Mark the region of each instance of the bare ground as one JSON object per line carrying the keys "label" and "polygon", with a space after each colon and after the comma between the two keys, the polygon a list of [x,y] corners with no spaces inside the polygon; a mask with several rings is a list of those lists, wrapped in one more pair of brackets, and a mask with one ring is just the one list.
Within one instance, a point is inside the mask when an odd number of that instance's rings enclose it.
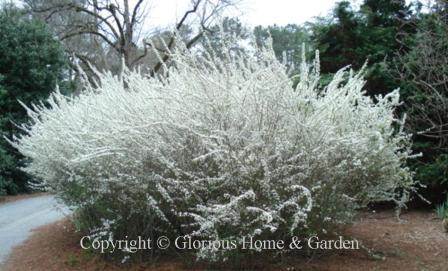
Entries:
{"label": "bare ground", "polygon": [[[377,213],[367,212],[361,214],[356,223],[348,227],[344,232],[344,236],[351,236],[359,240],[378,255],[384,256],[385,260],[375,260],[364,250],[344,250],[332,251],[309,258],[297,257],[290,257],[283,263],[262,261],[257,257],[251,265],[246,265],[244,269],[261,270],[326,270],[330,271],[343,270],[391,270],[396,271],[425,270],[444,271],[448,270],[448,234],[444,233],[442,224],[431,211],[412,211],[404,213],[401,217],[402,221],[398,221],[393,211],[382,211]],[[152,265],[135,264],[131,265],[123,265],[107,262],[101,258],[82,251],[79,245],[80,236],[74,232],[72,224],[66,219],[37,229],[31,238],[22,245],[15,248],[4,268],[5,271],[48,270],[62,271],[67,270],[109,270],[113,271],[124,270],[154,271],[189,270],[211,270],[215,268],[201,264],[196,264],[191,260],[186,260],[179,256],[174,259],[163,259]],[[220,270],[234,270],[238,267],[227,265],[221,265]]]}

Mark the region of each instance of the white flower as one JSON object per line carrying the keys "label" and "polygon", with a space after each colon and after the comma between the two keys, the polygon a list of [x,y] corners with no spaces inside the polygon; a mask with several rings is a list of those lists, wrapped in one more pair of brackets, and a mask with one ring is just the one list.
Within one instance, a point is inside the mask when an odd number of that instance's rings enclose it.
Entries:
{"label": "white flower", "polygon": [[[50,106],[34,105],[26,109],[33,124],[22,126],[25,134],[10,142],[31,161],[25,170],[39,178],[69,204],[103,218],[98,231],[113,231],[119,224],[121,232],[133,229],[132,219],[139,219],[143,234],[181,231],[214,240],[235,240],[264,233],[281,236],[292,235],[308,228],[307,232],[330,232],[333,225],[350,221],[356,208],[376,200],[393,200],[402,206],[413,188],[412,174],[404,164],[411,155],[409,136],[401,130],[396,131],[392,126],[403,123],[394,118],[394,108],[399,104],[399,92],[395,91],[374,101],[363,93],[363,72],[355,73],[346,69],[340,70],[326,88],[320,88],[318,60],[313,67],[304,62],[301,66],[300,81],[295,89],[284,65],[277,61],[271,48],[259,49],[249,53],[221,54],[200,51],[190,52],[181,46],[172,53],[170,67],[165,69],[166,77],[150,78],[133,71],[126,71],[118,77],[107,73],[100,74],[101,84],[96,90],[86,82],[84,92],[75,97],[65,97],[57,89],[46,102]],[[217,260],[226,258],[225,250],[199,250],[198,256]]]}

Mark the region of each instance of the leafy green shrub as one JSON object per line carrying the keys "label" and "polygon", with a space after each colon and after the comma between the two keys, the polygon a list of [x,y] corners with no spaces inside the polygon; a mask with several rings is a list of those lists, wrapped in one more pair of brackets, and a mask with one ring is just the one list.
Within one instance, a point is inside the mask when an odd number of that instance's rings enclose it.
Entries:
{"label": "leafy green shrub", "polygon": [[0,4],[0,136],[0,193],[14,194],[28,190],[27,184],[30,179],[20,168],[23,164],[21,155],[5,141],[3,137],[9,137],[21,131],[14,125],[28,121],[26,110],[17,102],[19,100],[27,104],[47,98],[58,82],[61,83],[64,69],[66,65],[66,58],[61,44],[46,27],[44,23],[31,19],[20,10],[9,4]]}
{"label": "leafy green shrub", "polygon": [[[295,235],[305,237],[333,232],[337,226],[351,221],[356,209],[370,202],[389,200],[403,207],[414,187],[411,171],[404,165],[411,156],[409,137],[402,129],[403,120],[394,118],[394,109],[399,103],[398,90],[376,100],[364,95],[362,74],[342,69],[325,88],[319,88],[319,64],[317,55],[313,66],[302,63],[297,87],[293,88],[285,66],[277,61],[271,48],[229,53],[228,40],[223,39],[222,51],[196,55],[181,46],[172,53],[170,66],[165,68],[165,77],[148,78],[136,72],[126,71],[119,77],[100,73],[100,88],[94,88],[86,82],[86,90],[77,97],[66,97],[55,91],[47,102],[50,106],[35,105],[27,109],[34,123],[22,127],[27,133],[10,142],[31,160],[25,171],[44,180],[45,185],[76,210],[77,225],[94,238],[111,240],[134,239],[140,236],[153,238],[162,234],[171,237],[182,235],[213,241],[234,240],[240,244],[243,237],[266,239],[285,239]],[[232,251],[207,247],[197,251],[198,258],[212,261],[223,260],[234,255]]]}

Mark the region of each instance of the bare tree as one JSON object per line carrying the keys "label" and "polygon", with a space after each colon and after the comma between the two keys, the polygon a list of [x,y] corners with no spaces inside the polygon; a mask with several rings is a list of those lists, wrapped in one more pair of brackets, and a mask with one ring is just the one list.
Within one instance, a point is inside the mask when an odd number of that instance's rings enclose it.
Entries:
{"label": "bare tree", "polygon": [[[399,80],[406,83],[406,88],[413,90],[406,94],[407,110],[410,114],[408,122],[413,131],[437,143],[437,148],[441,151],[448,151],[448,64],[448,27],[447,4],[443,1],[436,1],[432,7],[429,14],[425,14],[423,19],[416,25],[417,31],[407,51],[399,54],[397,58],[394,72]],[[406,41],[411,40],[405,35],[403,35]]]}
{"label": "bare tree", "polygon": [[[141,37],[142,27],[148,13],[147,0],[137,0],[132,6],[129,0],[54,0],[50,1],[34,0],[25,0],[33,13],[39,14],[48,22],[54,23],[59,38],[64,41],[69,52],[82,62],[95,64],[99,69],[106,66],[103,62],[109,58],[122,59],[127,67],[132,69],[155,49],[161,52],[163,62],[169,60],[165,50],[173,47],[179,32],[190,24],[195,23],[198,27],[190,37],[183,37],[186,41],[187,47],[191,47],[209,27],[217,16],[226,8],[234,4],[236,0],[192,0],[190,9],[186,11],[171,31],[162,31],[166,47],[155,46],[150,37]],[[79,46],[80,41],[88,44],[89,49],[95,46],[95,50],[84,50],[83,46]],[[162,64],[159,60],[152,68],[155,73],[161,68]],[[142,48],[137,47],[140,41],[144,41]],[[77,40],[74,47],[73,40]],[[66,20],[67,13],[70,17]]]}

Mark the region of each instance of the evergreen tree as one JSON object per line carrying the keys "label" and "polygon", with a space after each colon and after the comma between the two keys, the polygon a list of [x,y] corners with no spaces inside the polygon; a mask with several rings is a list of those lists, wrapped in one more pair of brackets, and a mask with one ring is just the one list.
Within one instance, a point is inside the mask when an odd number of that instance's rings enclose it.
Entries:
{"label": "evergreen tree", "polygon": [[[339,2],[334,9],[331,17],[319,21],[313,25],[313,39],[321,53],[321,68],[323,73],[334,73],[342,66],[351,65],[355,69],[360,69],[366,61],[368,61],[367,82],[366,88],[369,94],[373,95],[386,93],[396,88],[397,84],[387,72],[384,64],[393,58],[397,51],[405,49],[396,37],[402,32],[404,27],[410,26],[406,22],[413,19],[411,6],[406,4],[405,0],[392,1],[384,0],[365,0],[359,9],[354,9],[348,1]],[[414,31],[410,28],[404,30],[408,32]]]}
{"label": "evergreen tree", "polygon": [[19,9],[11,6],[3,6],[0,12],[0,135],[0,193],[13,194],[19,192],[27,191],[26,184],[29,178],[19,169],[23,164],[21,155],[7,143],[4,137],[10,138],[21,131],[15,125],[27,121],[26,110],[18,103],[18,99],[27,105],[46,97],[63,78],[63,71],[66,66],[64,52],[60,44],[47,29],[44,24],[23,15]]}
{"label": "evergreen tree", "polygon": [[266,27],[258,26],[254,28],[254,34],[257,45],[264,45],[268,42],[268,38],[272,37],[272,46],[277,58],[281,61],[286,63],[290,67],[294,67],[297,71],[301,63],[302,45],[304,43],[310,47],[311,44],[309,32],[306,28],[295,24],[289,24],[285,26],[279,26],[275,25]]}
{"label": "evergreen tree", "polygon": [[408,45],[409,49],[396,57],[391,72],[400,84],[401,91],[404,102],[404,108],[408,115],[408,127],[414,134],[414,149],[423,154],[421,158],[415,161],[412,165],[416,172],[416,178],[429,187],[423,194],[426,198],[435,203],[447,199],[442,193],[448,193],[448,100],[448,81],[446,77],[448,73],[448,17],[446,5],[441,1],[435,3],[427,13],[422,13],[419,21],[415,24],[416,30],[416,35],[407,35],[403,33],[403,39]]}

